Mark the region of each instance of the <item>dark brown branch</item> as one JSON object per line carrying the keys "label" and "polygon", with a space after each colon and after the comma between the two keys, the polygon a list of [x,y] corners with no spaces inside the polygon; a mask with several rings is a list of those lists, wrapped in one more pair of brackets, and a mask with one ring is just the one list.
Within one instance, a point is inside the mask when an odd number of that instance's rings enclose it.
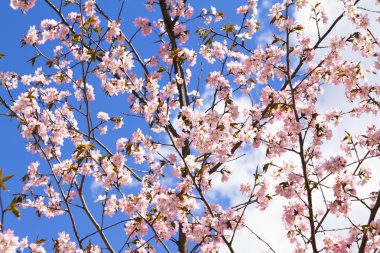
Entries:
{"label": "dark brown branch", "polygon": [[371,210],[367,225],[364,227],[363,236],[358,253],[364,253],[368,240],[368,229],[370,225],[375,218],[378,211],[380,207],[380,191],[378,191],[378,195],[375,204]]}

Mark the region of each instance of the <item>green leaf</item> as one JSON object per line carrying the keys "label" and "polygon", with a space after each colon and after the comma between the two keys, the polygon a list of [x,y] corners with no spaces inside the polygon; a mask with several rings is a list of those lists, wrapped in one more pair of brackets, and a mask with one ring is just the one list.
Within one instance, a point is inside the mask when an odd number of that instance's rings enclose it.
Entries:
{"label": "green leaf", "polygon": [[295,26],[292,30],[296,31],[300,31],[304,30],[304,27],[302,25],[299,25]]}
{"label": "green leaf", "polygon": [[91,59],[92,61],[96,61],[97,57],[97,52],[95,51],[91,53]]}
{"label": "green leaf", "polygon": [[264,165],[263,168],[263,172],[267,172],[269,168],[270,165],[273,165],[270,163],[268,163]]}
{"label": "green leaf", "polygon": [[21,182],[27,182],[25,181],[29,180],[29,178],[28,174],[27,174],[23,176],[21,180],[23,181]]}
{"label": "green leaf", "polygon": [[274,44],[279,41],[282,41],[282,38],[276,35],[273,35],[274,39],[272,42],[272,44]]}
{"label": "green leaf", "polygon": [[46,240],[44,239],[40,239],[35,242],[37,244],[44,244]]}
{"label": "green leaf", "polygon": [[77,4],[78,6],[78,3],[74,0],[66,0],[64,4],[64,6],[66,6],[70,4]]}
{"label": "green leaf", "polygon": [[95,27],[93,30],[100,36],[102,31],[104,28],[105,27]]}
{"label": "green leaf", "polygon": [[226,17],[225,13],[221,12],[217,12],[218,16],[223,17],[221,18],[225,18]]}
{"label": "green leaf", "polygon": [[20,218],[21,217],[20,212],[17,207],[17,204],[22,202],[22,197],[15,197],[10,204],[10,205],[5,209],[10,211],[18,218]]}
{"label": "green leaf", "polygon": [[220,29],[223,30],[226,32],[227,35],[230,31],[231,33],[235,33],[234,30],[234,25],[230,24],[226,24],[225,26]]}
{"label": "green leaf", "polygon": [[27,62],[31,62],[32,66],[34,66],[36,59],[41,56],[40,54],[36,54],[36,55],[27,61]]}
{"label": "green leaf", "polygon": [[5,177],[2,179],[2,182],[5,182],[12,178],[14,175],[10,175]]}
{"label": "green leaf", "polygon": [[11,175],[5,176],[3,179],[3,169],[0,169],[0,188],[4,190],[6,190],[5,184],[4,183],[6,182],[14,176],[15,175]]}
{"label": "green leaf", "polygon": [[53,60],[49,60],[44,64],[46,65],[50,67],[50,68],[54,65],[54,61]]}
{"label": "green leaf", "polygon": [[16,207],[13,207],[11,210],[12,213],[18,218],[20,218],[21,217],[20,212]]}
{"label": "green leaf", "polygon": [[164,67],[160,66],[158,70],[156,71],[160,73],[162,72],[165,72],[166,70]]}

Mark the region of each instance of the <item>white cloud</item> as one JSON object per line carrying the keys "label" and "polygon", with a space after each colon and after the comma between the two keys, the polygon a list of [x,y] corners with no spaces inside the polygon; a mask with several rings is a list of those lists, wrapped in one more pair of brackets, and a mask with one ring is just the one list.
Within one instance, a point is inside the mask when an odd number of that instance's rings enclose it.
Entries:
{"label": "white cloud", "polygon": [[[275,198],[264,212],[252,206],[247,209],[245,215],[245,224],[261,238],[267,242],[277,252],[291,252],[292,248],[286,236],[286,232],[282,224],[282,207],[285,203],[284,199]],[[268,161],[265,157],[265,148],[255,149],[247,148],[239,153],[246,155],[228,164],[232,171],[232,175],[227,184],[223,183],[219,180],[214,180],[213,190],[208,196],[217,198],[219,194],[227,198],[232,206],[243,203],[248,200],[242,196],[240,192],[240,185],[243,183],[252,183],[254,179],[253,176],[257,165],[261,166]],[[244,253],[249,253],[262,252],[269,249],[267,245],[259,239],[246,228],[238,231],[234,240],[233,245],[235,252]],[[222,248],[220,252],[229,252],[228,248]]]}
{"label": "white cloud", "polygon": [[[247,209],[245,220],[246,224],[263,239],[268,242],[276,252],[292,252],[294,249],[287,238],[285,229],[282,224],[282,207],[287,203],[282,199],[276,197],[265,211],[260,211],[253,206]],[[215,196],[221,193],[231,201],[232,205],[235,203],[242,203],[244,199],[238,191],[240,184],[248,179],[252,174],[252,170],[256,165],[265,163],[265,154],[263,150],[251,150],[247,152],[246,156],[230,164],[233,174],[228,184],[219,184],[215,185],[214,192]],[[339,145],[347,130],[353,135],[364,133],[367,125],[373,123],[380,124],[380,117],[372,115],[364,115],[359,118],[345,117],[340,125],[333,130],[334,134],[333,139],[326,143],[323,147],[323,153],[327,159],[331,155],[337,155],[340,151]],[[344,95],[343,87],[327,86],[317,105],[317,110],[323,112],[330,108],[335,107],[343,111],[348,111],[352,106],[347,100]],[[244,253],[254,253],[268,250],[267,246],[246,229],[238,231],[234,241],[234,246],[235,252]],[[327,25],[321,27],[321,33],[325,32],[328,27],[343,10],[343,5],[341,1],[321,0],[330,19]],[[364,165],[372,169],[373,175],[373,179],[365,189],[358,190],[359,194],[367,194],[371,191],[377,191],[379,187],[380,172],[378,160],[369,160]],[[353,25],[344,17],[328,37],[348,35],[354,31]],[[310,15],[306,12],[296,13],[296,18],[312,36],[316,36],[317,32],[314,21],[309,19]],[[351,217],[354,222],[365,223],[368,218],[368,210],[365,210],[359,203],[352,205]],[[338,218],[329,214],[324,224],[328,228],[342,228],[349,225],[348,219],[342,217]],[[369,66],[371,62],[364,62],[358,53],[353,53],[350,48],[345,53],[344,57],[353,61],[360,61],[365,66]],[[374,1],[365,1],[361,6],[371,10],[374,10]],[[379,16],[369,13],[370,19],[373,21]],[[314,201],[321,203],[321,196],[315,196]],[[319,59],[326,51],[321,51],[316,55]],[[375,36],[379,36],[380,29],[375,29]],[[285,157],[280,160],[288,160],[293,159],[290,157]],[[227,248],[222,248],[221,252],[229,252]],[[370,81],[375,81],[373,77]],[[247,104],[242,101],[242,105]],[[318,2],[313,0],[309,2]]]}
{"label": "white cloud", "polygon": [[94,179],[91,183],[90,188],[92,195],[95,198],[97,198],[100,192],[103,192],[104,194],[104,189],[105,189],[104,185],[99,182],[98,182],[95,180]]}

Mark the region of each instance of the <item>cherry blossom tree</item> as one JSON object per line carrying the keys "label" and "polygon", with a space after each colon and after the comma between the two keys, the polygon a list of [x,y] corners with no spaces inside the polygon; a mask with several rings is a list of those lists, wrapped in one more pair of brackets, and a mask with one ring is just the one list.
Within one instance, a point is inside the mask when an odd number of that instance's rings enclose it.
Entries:
{"label": "cherry blossom tree", "polygon": [[[47,6],[51,12],[41,14],[41,22],[20,33],[22,47],[30,47],[36,52],[29,61],[35,70],[31,73],[0,72],[0,114],[16,121],[27,152],[34,154],[35,160],[20,174],[5,168],[1,172],[0,187],[4,194],[10,180],[22,177],[24,184],[9,202],[1,200],[0,252],[7,252],[132,252],[239,252],[237,240],[246,232],[269,252],[284,252],[279,245],[267,242],[264,238],[277,236],[277,230],[266,235],[257,233],[248,221],[260,218],[274,202],[281,201],[282,222],[277,225],[284,230],[294,252],[377,252],[380,248],[380,198],[379,177],[380,136],[378,112],[380,108],[380,49],[378,0],[342,0],[332,16],[326,12],[329,2],[305,0],[261,1],[227,1],[229,12],[218,10],[218,1],[161,0],[136,1],[146,8],[145,13],[131,22],[123,13],[130,3],[125,0],[10,0],[10,8],[26,13],[38,4]],[[34,209],[37,215],[52,218],[63,216],[67,222],[58,235],[44,235],[46,240],[54,237],[52,242],[17,236],[6,218],[10,215],[23,216],[23,209]],[[319,105],[329,87],[338,87],[342,92],[336,94],[336,101],[344,100],[349,106],[339,110],[339,103],[327,108]],[[360,125],[362,116],[370,117],[374,124],[367,124],[364,132],[353,134],[341,128],[342,121],[347,120],[352,124]],[[94,204],[88,189],[95,184],[101,191]],[[229,189],[224,194],[234,194],[235,201],[224,197],[218,189]],[[314,27],[306,29],[300,17],[304,16]],[[265,158],[256,160],[252,154],[263,151]],[[342,22],[349,24],[346,30],[337,29]],[[251,243],[245,252],[254,252],[255,244]],[[331,153],[326,147],[332,142],[336,146]],[[85,219],[93,233],[81,225]],[[248,210],[258,210],[255,217]],[[109,238],[117,236],[118,244]]]}

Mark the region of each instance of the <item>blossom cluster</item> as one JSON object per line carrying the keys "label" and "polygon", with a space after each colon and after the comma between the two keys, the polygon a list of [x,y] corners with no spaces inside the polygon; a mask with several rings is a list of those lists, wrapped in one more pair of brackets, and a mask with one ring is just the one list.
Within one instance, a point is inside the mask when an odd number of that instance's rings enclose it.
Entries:
{"label": "blossom cluster", "polygon": [[[57,19],[43,19],[39,25],[30,26],[22,40],[22,45],[32,47],[37,53],[29,62],[39,65],[31,75],[0,71],[0,96],[1,114],[16,119],[28,152],[39,155],[27,168],[17,207],[30,208],[49,219],[59,216],[67,217],[74,234],[60,232],[52,247],[58,252],[115,252],[116,246],[127,252],[156,252],[175,247],[182,253],[193,247],[192,251],[219,252],[222,247],[234,253],[235,239],[255,217],[249,217],[247,209],[254,208],[264,212],[277,200],[284,200],[281,216],[286,235],[296,252],[348,252],[357,245],[360,252],[370,252],[380,247],[380,222],[376,215],[380,207],[380,192],[367,189],[377,181],[372,161],[380,161],[380,130],[377,124],[368,125],[365,132],[358,134],[347,133],[338,142],[336,154],[328,153],[325,147],[338,137],[338,129],[347,118],[357,120],[364,116],[377,117],[380,106],[380,86],[377,80],[380,56],[379,43],[365,8],[359,8],[356,1],[346,0],[342,2],[341,15],[331,25],[326,5],[305,0],[283,0],[264,10],[256,0],[249,0],[234,9],[240,22],[234,24],[216,5],[197,8],[184,0],[149,0],[144,4],[148,15],[135,18],[127,29],[122,6],[117,19],[105,13],[99,1],[89,0],[83,2],[69,1],[58,8],[49,0],[48,7],[59,14]],[[28,243],[28,237],[21,240],[10,229],[0,232],[0,251],[5,252],[28,249],[32,252],[45,252],[43,241]],[[324,110],[320,105],[325,89],[339,87],[350,108]],[[255,161],[242,167],[233,165],[245,152],[254,153],[265,152],[265,161]],[[342,35],[329,34],[343,17],[355,25],[355,32]],[[306,11],[317,28],[317,34],[307,31],[294,13]],[[329,216],[349,221],[349,228],[327,228],[324,223]],[[237,200],[215,198],[219,184],[229,187]],[[35,5],[35,0],[11,1],[11,7],[26,12]],[[95,233],[86,235],[74,219],[79,214],[90,223]],[[353,219],[358,204],[371,213],[365,224]],[[264,45],[255,39],[265,30],[274,33],[273,40]],[[108,229],[119,232],[122,245],[112,245],[108,237]],[[234,178],[242,174],[247,170],[252,176],[236,183]],[[95,201],[86,193],[95,187],[98,195]],[[360,60],[347,57],[347,51],[360,55]],[[266,13],[266,20],[258,21],[262,11]],[[91,242],[96,237],[98,246]],[[129,29],[135,29],[131,36]]]}

